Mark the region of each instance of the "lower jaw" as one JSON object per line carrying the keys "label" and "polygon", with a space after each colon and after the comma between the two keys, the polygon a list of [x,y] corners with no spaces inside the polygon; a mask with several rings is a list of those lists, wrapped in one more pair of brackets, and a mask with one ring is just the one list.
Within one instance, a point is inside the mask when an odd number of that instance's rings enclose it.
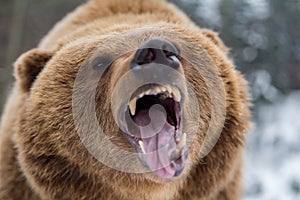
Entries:
{"label": "lower jaw", "polygon": [[170,174],[165,171],[165,169],[160,169],[158,170],[149,172],[147,176],[147,179],[152,181],[152,182],[160,184],[164,184],[176,182],[183,180],[184,180],[183,171],[180,176],[174,176],[174,173]]}
{"label": "lower jaw", "polygon": [[171,172],[171,170],[173,171],[170,166],[167,166],[167,167],[159,169],[153,172],[154,174],[161,178],[168,179],[174,178],[175,172]]}

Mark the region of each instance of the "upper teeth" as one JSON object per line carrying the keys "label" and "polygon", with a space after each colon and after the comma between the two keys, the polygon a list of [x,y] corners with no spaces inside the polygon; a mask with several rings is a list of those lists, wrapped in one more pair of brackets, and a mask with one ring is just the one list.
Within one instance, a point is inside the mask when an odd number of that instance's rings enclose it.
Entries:
{"label": "upper teeth", "polygon": [[175,101],[180,102],[181,98],[180,92],[177,88],[173,88],[176,89],[172,91],[173,96]]}
{"label": "upper teeth", "polygon": [[181,96],[180,92],[177,87],[172,87],[169,85],[166,85],[162,86],[158,86],[154,88],[148,89],[150,90],[145,91],[138,95],[138,97],[134,97],[134,98],[130,100],[129,104],[129,108],[131,115],[135,115],[136,111],[136,107],[137,99],[141,98],[146,95],[156,95],[162,93],[166,93],[167,95],[167,97],[174,98],[175,101],[180,102],[181,98]]}

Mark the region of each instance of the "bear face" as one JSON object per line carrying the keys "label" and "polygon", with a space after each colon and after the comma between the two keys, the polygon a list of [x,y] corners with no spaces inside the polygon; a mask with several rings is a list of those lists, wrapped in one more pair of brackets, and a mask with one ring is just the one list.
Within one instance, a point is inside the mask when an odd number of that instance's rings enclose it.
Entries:
{"label": "bear face", "polygon": [[16,124],[16,128],[13,140],[17,149],[17,158],[22,172],[33,191],[43,199],[197,199],[231,199],[238,198],[242,148],[244,140],[244,133],[248,127],[249,107],[245,82],[226,55],[228,50],[213,31],[191,26],[166,22],[153,22],[143,25],[139,23],[114,26],[108,28],[104,31],[99,25],[102,21],[85,26],[63,38],[58,40],[56,48],[48,50],[35,49],[21,56],[15,64],[16,90],[23,96]]}
{"label": "bear face", "polygon": [[[217,178],[216,182],[226,178],[234,168],[226,163],[232,163],[237,157],[242,144],[244,127],[242,122],[243,116],[234,119],[230,117],[235,117],[234,112],[242,113],[245,105],[231,102],[243,98],[239,92],[239,81],[227,83],[232,75],[238,80],[239,74],[234,71],[230,62],[225,60],[224,53],[209,43],[209,39],[202,35],[195,35],[195,40],[190,40],[191,33],[173,25],[163,27],[144,28],[138,35],[134,29],[125,34],[112,38],[113,43],[96,37],[87,41],[81,41],[68,45],[56,53],[47,64],[32,85],[21,118],[17,141],[21,154],[22,165],[27,176],[31,178],[33,185],[45,192],[54,188],[62,192],[65,185],[85,183],[78,183],[83,175],[97,177],[100,183],[104,182],[108,185],[124,187],[124,180],[134,182],[142,181],[150,187],[153,183],[175,185],[180,185],[201,162],[201,148],[205,143],[206,136],[215,132],[208,132],[210,123],[215,123],[211,126],[223,128],[222,117],[237,121],[229,128],[238,130],[227,133],[230,141],[223,141],[222,148],[213,150],[207,157],[217,156],[223,158],[224,165],[210,170],[224,170],[224,173],[211,173],[213,177]],[[141,154],[141,149],[137,148],[138,143],[131,145],[132,141],[125,136],[129,134],[123,131],[119,121],[114,119],[113,112],[118,116],[122,115],[121,107],[126,105],[128,109],[123,112],[129,112],[129,102],[124,95],[130,91],[141,93],[149,89],[155,90],[158,86],[145,85],[148,89],[142,87],[140,91],[133,74],[123,88],[117,85],[125,74],[132,71],[130,65],[139,47],[153,38],[160,38],[174,43],[180,50],[182,54],[179,58],[180,68],[173,70],[183,76],[178,78],[169,78],[166,72],[159,81],[167,83],[173,88],[180,88],[180,95],[183,100],[178,103],[184,114],[175,117],[183,118],[180,128],[180,137],[186,132],[187,142],[184,153],[189,153],[186,159],[182,157],[180,164],[185,166],[182,172],[175,181],[164,179],[175,176],[175,171],[170,170],[171,176],[165,172],[156,172],[148,163],[144,166],[140,158],[135,158],[131,155],[124,157],[117,148]],[[152,105],[151,99],[139,99],[136,106],[137,113],[144,106]],[[93,127],[96,118],[104,134],[116,147],[104,143],[97,125]],[[213,107],[211,98],[219,98],[218,107],[226,110],[225,117],[219,108]],[[115,169],[106,166],[100,162],[104,156]],[[194,92],[196,101],[192,101],[186,88]],[[108,66],[105,70],[98,67],[100,62]],[[210,97],[212,88],[217,91],[216,96]],[[199,183],[207,175],[199,173]],[[149,77],[149,73],[160,69],[155,67],[145,74]],[[123,173],[127,171],[134,172],[140,171],[145,173]],[[209,170],[210,166],[202,165],[203,169]],[[95,107],[88,113],[93,101]],[[76,127],[76,118],[80,118],[78,127]],[[215,118],[211,120],[213,112],[220,112],[215,114]],[[77,177],[74,177],[73,170],[77,170]],[[174,136],[173,130],[166,133]],[[210,161],[215,165],[220,161]],[[217,90],[219,84],[223,90]],[[103,74],[99,77],[99,73],[102,69]],[[216,78],[220,73],[223,78]],[[44,185],[41,180],[48,180]],[[164,138],[157,137],[158,142]],[[144,148],[152,148],[146,144]],[[114,60],[115,53],[119,56]],[[204,68],[199,71],[199,65]],[[144,170],[145,166],[151,170]],[[142,161],[148,162],[146,158]]]}

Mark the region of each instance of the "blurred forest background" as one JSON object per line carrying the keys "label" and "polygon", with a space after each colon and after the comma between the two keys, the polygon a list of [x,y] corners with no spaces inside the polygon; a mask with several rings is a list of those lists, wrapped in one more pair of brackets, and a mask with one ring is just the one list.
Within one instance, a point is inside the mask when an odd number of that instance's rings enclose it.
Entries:
{"label": "blurred forest background", "polygon": [[[201,0],[171,0],[187,13],[196,23],[202,27],[210,28],[218,32],[226,45],[232,49],[231,54],[235,61],[237,67],[245,76],[249,82],[253,105],[253,116],[254,126],[253,130],[249,135],[246,154],[245,179],[245,199],[267,199],[277,200],[300,199],[300,122],[298,117],[300,108],[300,0],[211,0],[207,1]],[[84,2],[84,0],[0,0],[0,46],[1,50],[0,59],[0,113],[13,80],[12,73],[12,64],[20,54],[36,46],[40,40],[57,21],[78,5]]]}

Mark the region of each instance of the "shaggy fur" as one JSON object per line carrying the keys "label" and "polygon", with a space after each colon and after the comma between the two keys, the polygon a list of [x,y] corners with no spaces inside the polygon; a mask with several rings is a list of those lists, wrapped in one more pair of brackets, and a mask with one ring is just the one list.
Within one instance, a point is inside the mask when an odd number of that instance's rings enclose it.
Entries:
{"label": "shaggy fur", "polygon": [[[240,73],[236,71],[231,60],[226,55],[228,50],[213,31],[198,28],[180,11],[172,5],[160,0],[92,0],[81,6],[58,23],[41,42],[38,48],[24,54],[15,62],[15,71],[16,83],[8,100],[1,120],[0,139],[0,200],[67,199],[160,199],[164,200],[173,199],[232,200],[239,199],[241,194],[240,186],[242,162],[242,151],[245,138],[245,132],[249,126],[249,107],[246,84]],[[203,141],[211,118],[211,103],[207,84],[192,66],[183,60],[182,63],[185,77],[195,91],[201,113],[199,122],[190,122],[190,126],[195,123],[200,125],[193,141],[188,134],[189,152],[186,166],[182,175],[174,180],[163,182],[150,173],[140,174],[132,174],[118,171],[107,167],[97,160],[87,151],[77,134],[72,113],[72,97],[74,82],[79,68],[90,52],[106,40],[121,33],[137,30],[141,31],[128,40],[120,38],[121,43],[136,49],[145,41],[151,38],[163,38],[173,42],[194,55],[194,62],[204,67],[209,77],[210,71],[208,54],[220,72],[226,95],[226,118],[221,135],[215,147],[206,157],[200,159],[199,150],[204,145]],[[129,63],[135,52],[129,52],[116,60],[110,67],[102,78],[97,88],[96,99],[98,103],[96,111],[100,124],[114,143],[126,149],[132,150],[122,135],[113,118],[110,108],[112,92],[120,77],[129,70]],[[108,47],[105,57],[117,51],[123,52],[126,47],[113,45]],[[190,110],[194,106],[187,103],[185,107]],[[217,77],[210,77],[211,81]],[[205,53],[199,51],[203,48]]]}

